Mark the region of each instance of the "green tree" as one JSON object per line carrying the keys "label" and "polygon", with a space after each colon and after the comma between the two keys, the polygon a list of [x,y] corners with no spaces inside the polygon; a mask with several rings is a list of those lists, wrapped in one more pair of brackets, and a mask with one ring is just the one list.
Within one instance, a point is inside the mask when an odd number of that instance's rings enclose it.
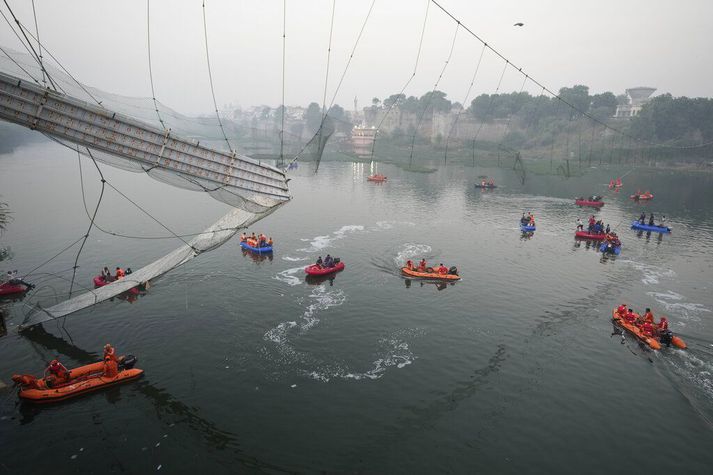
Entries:
{"label": "green tree", "polygon": [[304,114],[304,119],[306,123],[308,131],[312,134],[316,133],[320,126],[322,119],[322,115],[320,106],[315,102],[311,102]]}
{"label": "green tree", "polygon": [[578,118],[583,113],[588,112],[591,101],[589,94],[589,87],[582,85],[576,85],[570,88],[566,87],[561,88],[559,92],[559,96],[570,105],[574,107],[574,109],[564,104],[566,107],[564,113],[568,115],[570,119]]}

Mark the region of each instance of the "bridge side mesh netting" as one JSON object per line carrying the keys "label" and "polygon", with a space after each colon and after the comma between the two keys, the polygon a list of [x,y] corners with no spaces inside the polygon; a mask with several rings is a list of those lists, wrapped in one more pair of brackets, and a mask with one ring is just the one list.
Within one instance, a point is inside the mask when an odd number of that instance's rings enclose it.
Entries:
{"label": "bridge side mesh netting", "polygon": [[[30,55],[3,48],[0,57],[0,118],[39,131],[74,150],[106,164],[129,171],[145,173],[157,180],[182,188],[209,193],[214,198],[236,208],[187,244],[137,271],[127,278],[77,296],[48,308],[36,307],[22,323],[23,328],[64,316],[113,297],[170,270],[203,252],[216,248],[229,239],[239,230],[259,220],[290,200],[286,172],[263,160],[257,160],[230,150],[219,131],[217,119],[186,117],[149,98],[131,98],[108,93],[79,83],[66,73],[45,64],[45,68],[57,90],[50,90],[41,82],[42,70]],[[300,151],[300,158],[317,166],[333,127],[323,127]]]}

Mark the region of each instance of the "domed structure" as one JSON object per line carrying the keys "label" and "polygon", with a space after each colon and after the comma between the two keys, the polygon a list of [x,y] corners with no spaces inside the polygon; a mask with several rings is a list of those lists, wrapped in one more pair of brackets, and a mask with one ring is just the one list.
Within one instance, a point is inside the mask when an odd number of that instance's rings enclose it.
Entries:
{"label": "domed structure", "polygon": [[618,105],[614,117],[617,118],[629,118],[638,115],[644,105],[648,102],[650,97],[656,90],[656,88],[648,87],[637,87],[626,89],[625,91],[628,97],[628,104],[624,104]]}

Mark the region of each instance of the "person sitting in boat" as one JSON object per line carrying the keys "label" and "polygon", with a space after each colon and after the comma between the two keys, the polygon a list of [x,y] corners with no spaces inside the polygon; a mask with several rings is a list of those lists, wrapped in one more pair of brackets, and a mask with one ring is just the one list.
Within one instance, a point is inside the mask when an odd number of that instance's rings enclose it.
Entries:
{"label": "person sitting in boat", "polygon": [[651,322],[653,325],[654,321],[654,317],[650,309],[651,308],[646,308],[645,312],[644,317],[643,316],[645,322]]}
{"label": "person sitting in boat", "polygon": [[115,278],[115,280],[118,280],[124,278],[125,276],[126,275],[124,270],[120,267],[116,267]]}
{"label": "person sitting in boat", "polygon": [[668,330],[668,321],[666,317],[662,316],[659,323],[657,324],[657,328],[659,332],[664,332]]}
{"label": "person sitting in boat", "polygon": [[29,289],[35,288],[34,284],[27,283],[21,278],[17,274],[18,270],[13,270],[11,271],[7,271],[7,282],[11,285],[25,285]]}
{"label": "person sitting in boat", "polygon": [[526,217],[524,212],[523,212],[521,220],[521,225],[525,226],[528,225],[529,221],[529,217]]}
{"label": "person sitting in boat", "polygon": [[624,318],[627,313],[627,306],[626,304],[622,304],[618,307],[617,308],[616,312],[620,317]]}
{"label": "person sitting in boat", "polygon": [[488,186],[493,187],[494,185],[494,180],[492,179],[491,178],[488,182]]}
{"label": "person sitting in boat", "polygon": [[609,184],[609,188],[611,189],[614,188],[615,184],[615,183],[614,179],[611,179]]}
{"label": "person sitting in boat", "polygon": [[130,267],[127,267],[125,274],[128,275],[132,274],[133,271],[132,270]]}
{"label": "person sitting in boat", "polygon": [[581,219],[582,218],[577,218],[577,231],[583,231],[583,223]]}
{"label": "person sitting in boat", "polygon": [[440,263],[438,268],[436,270],[438,274],[443,275],[447,275],[448,273],[448,269],[442,264],[444,263]]}
{"label": "person sitting in boat", "polygon": [[605,233],[608,234],[609,234],[611,230],[610,231],[610,227],[608,223],[606,226]]}
{"label": "person sitting in boat", "polygon": [[240,238],[240,242],[246,242],[247,240],[247,235],[243,232],[242,234],[241,232]]}
{"label": "person sitting in boat", "polygon": [[485,187],[486,185],[486,181],[483,179],[481,182],[481,186]]}
{"label": "person sitting in boat", "polygon": [[46,378],[49,387],[51,387],[69,380],[70,373],[68,369],[60,362],[56,358],[49,363],[49,364],[44,373],[50,373]]}
{"label": "person sitting in boat", "polygon": [[427,267],[427,263],[426,260],[422,258],[422,259],[419,264],[418,269],[418,271],[423,272],[425,272]]}
{"label": "person sitting in boat", "polygon": [[104,347],[103,350],[103,359],[106,360],[107,358],[112,359],[118,362],[118,359],[116,355],[115,350],[111,344],[107,343]]}
{"label": "person sitting in boat", "polygon": [[117,376],[118,372],[118,363],[117,359],[108,356],[104,358],[103,376],[107,378],[113,378]]}
{"label": "person sitting in boat", "polygon": [[410,270],[413,270],[413,263],[410,259],[406,261],[406,268]]}
{"label": "person sitting in boat", "polygon": [[112,281],[114,279],[113,278],[110,271],[108,267],[104,267],[101,272],[101,276],[104,281],[108,283]]}
{"label": "person sitting in boat", "polygon": [[641,330],[644,335],[649,337],[653,337],[654,331],[654,327],[651,321],[644,321],[644,322],[641,326]]}
{"label": "person sitting in boat", "polygon": [[591,215],[588,221],[588,229],[591,231],[593,229],[594,225],[596,222],[594,215]]}
{"label": "person sitting in boat", "polygon": [[335,266],[335,264],[333,258],[331,257],[328,253],[324,260],[324,266],[328,268],[331,268]]}
{"label": "person sitting in boat", "polygon": [[323,261],[321,256],[319,256],[317,260],[315,265],[322,269],[323,266]]}
{"label": "person sitting in boat", "polygon": [[632,308],[629,308],[624,318],[628,323],[633,324],[637,321],[637,316],[634,312]]}
{"label": "person sitting in boat", "polygon": [[272,247],[273,243],[273,240],[270,236],[267,241],[267,245],[271,247]]}
{"label": "person sitting in boat", "polygon": [[250,239],[254,240],[252,241],[257,241],[257,238],[254,232],[253,232],[250,237]]}
{"label": "person sitting in boat", "polygon": [[649,222],[649,226],[653,226],[655,221],[653,213],[650,213]]}
{"label": "person sitting in boat", "polygon": [[529,218],[530,218],[529,222],[529,226],[535,226],[535,220],[534,215],[530,214]]}

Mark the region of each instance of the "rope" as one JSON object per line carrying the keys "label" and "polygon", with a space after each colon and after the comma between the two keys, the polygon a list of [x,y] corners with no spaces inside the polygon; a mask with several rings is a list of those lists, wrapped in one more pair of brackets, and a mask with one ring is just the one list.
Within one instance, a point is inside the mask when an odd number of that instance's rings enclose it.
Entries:
{"label": "rope", "polygon": [[473,166],[475,166],[475,145],[481,131],[483,127],[485,120],[490,114],[494,101],[495,97],[499,91],[506,70],[509,63],[506,61],[503,69],[500,76],[494,93],[491,95],[490,100],[488,107],[486,111],[485,117],[480,123],[479,127],[476,132],[473,139]]}
{"label": "rope", "polygon": [[[402,94],[416,75],[418,65],[422,49],[423,40],[425,32],[431,0],[426,0],[426,9],[421,33],[413,72],[404,85],[397,96],[397,98],[400,98]],[[374,157],[375,147],[379,131],[384,121],[398,101],[394,101],[386,111],[377,125],[372,143],[370,159],[373,161]]]}
{"label": "rope", "polygon": [[447,156],[448,148],[449,141],[455,129],[460,116],[465,109],[466,104],[472,89],[481,64],[484,53],[486,49],[484,45],[478,59],[475,70],[465,96],[462,102],[461,101],[462,107],[458,112],[450,129],[445,143],[444,160],[444,164],[447,160]]}
{"label": "rope", "polygon": [[218,123],[222,133],[223,137],[226,142],[231,153],[235,153],[228,139],[223,126],[218,110],[215,95],[209,56],[207,28],[205,5],[205,0],[203,0],[202,4],[203,20],[206,56],[210,85],[213,102]]}
{"label": "rope", "polygon": [[147,40],[148,62],[150,81],[153,104],[159,121],[164,131],[166,128],[165,124],[162,118],[158,108],[155,92],[154,85],[152,70],[151,50],[150,31],[150,0],[147,0]]}
{"label": "rope", "polygon": [[421,113],[412,137],[409,161],[409,166],[411,166],[413,157],[416,136],[426,112],[430,105],[438,85],[443,76],[452,56],[460,27],[460,23],[456,23],[456,27],[454,33],[449,53],[431,92],[424,108]]}
{"label": "rope", "polygon": [[[629,138],[643,144],[648,144],[655,147],[661,147],[677,149],[689,149],[706,147],[713,144],[713,141],[701,144],[689,146],[678,146],[658,144],[634,137],[627,133],[615,128],[600,120],[590,114],[579,109],[569,102],[565,100],[560,96],[535,79],[530,77],[531,81],[538,86],[543,88],[554,97],[559,99],[575,111],[587,117],[606,128],[616,133]],[[466,26],[457,18],[435,0],[428,0],[433,3],[444,13],[454,21],[462,25],[465,30],[472,36],[495,54],[508,63],[513,65],[514,68],[524,75],[528,76],[521,67],[518,67],[474,32]]]}

